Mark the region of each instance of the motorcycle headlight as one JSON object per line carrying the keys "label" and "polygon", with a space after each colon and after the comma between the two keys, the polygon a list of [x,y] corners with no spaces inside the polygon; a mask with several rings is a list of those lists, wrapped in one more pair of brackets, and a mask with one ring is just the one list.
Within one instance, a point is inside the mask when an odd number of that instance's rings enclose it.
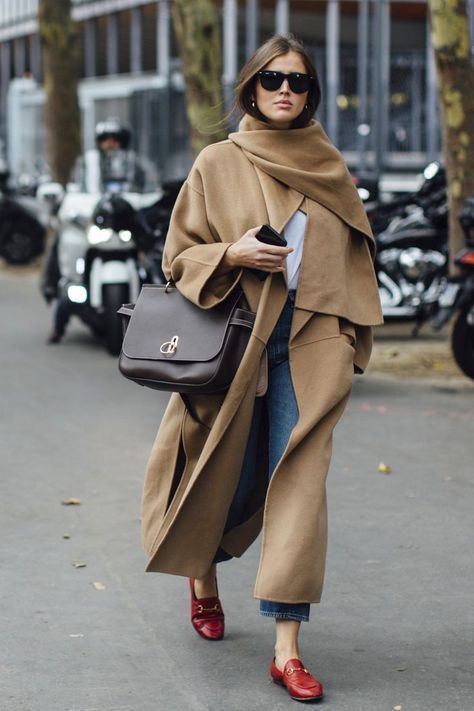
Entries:
{"label": "motorcycle headlight", "polygon": [[94,245],[109,241],[113,235],[113,230],[109,228],[104,228],[102,229],[96,225],[91,225],[87,233],[87,238],[90,244]]}
{"label": "motorcycle headlight", "polygon": [[435,161],[436,162],[432,162],[426,166],[423,172],[425,179],[429,180],[433,178],[439,171],[439,164]]}
{"label": "motorcycle headlight", "polygon": [[129,242],[131,240],[132,236],[131,231],[129,230],[120,230],[118,234],[121,241],[125,242]]}

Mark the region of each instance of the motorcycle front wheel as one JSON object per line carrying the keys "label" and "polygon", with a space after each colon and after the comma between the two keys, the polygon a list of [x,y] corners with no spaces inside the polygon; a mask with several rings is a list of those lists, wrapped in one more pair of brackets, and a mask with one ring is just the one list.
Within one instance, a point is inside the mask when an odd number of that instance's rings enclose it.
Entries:
{"label": "motorcycle front wheel", "polygon": [[459,314],[455,322],[452,333],[451,342],[453,354],[457,364],[468,377],[474,379],[474,327],[467,322],[468,312],[464,311]]}
{"label": "motorcycle front wheel", "polygon": [[108,352],[112,355],[117,355],[120,353],[123,339],[122,332],[122,324],[120,318],[117,314],[117,311],[123,304],[128,302],[129,294],[129,290],[127,284],[106,284],[103,288],[104,322],[104,332],[106,345]]}

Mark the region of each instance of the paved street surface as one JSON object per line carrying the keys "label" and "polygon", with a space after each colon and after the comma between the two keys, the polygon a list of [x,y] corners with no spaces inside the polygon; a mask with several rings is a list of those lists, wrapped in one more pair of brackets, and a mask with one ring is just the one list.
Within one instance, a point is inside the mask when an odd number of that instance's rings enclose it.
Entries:
{"label": "paved street surface", "polygon": [[[181,578],[143,573],[146,559],[140,545],[139,506],[144,466],[168,396],[137,387],[118,375],[116,362],[78,321],[60,346],[45,345],[51,314],[40,298],[34,270],[0,270],[1,337],[0,358],[1,397],[0,562],[0,709],[7,711],[267,711],[299,708],[282,689],[268,681],[267,669],[272,653],[273,623],[260,617],[252,595],[259,550],[258,541],[243,559],[222,564],[219,579],[227,626],[226,640],[214,644],[202,640],[189,625],[187,581]],[[472,711],[474,707],[473,521],[474,503],[473,388],[444,382],[440,372],[436,381],[428,383],[370,375],[357,379],[346,416],[337,429],[329,483],[330,543],[325,591],[321,605],[312,607],[312,621],[302,630],[302,658],[327,687],[323,708],[335,711]],[[69,496],[81,499],[81,506],[61,505]],[[390,475],[377,472],[381,461],[391,467]]]}

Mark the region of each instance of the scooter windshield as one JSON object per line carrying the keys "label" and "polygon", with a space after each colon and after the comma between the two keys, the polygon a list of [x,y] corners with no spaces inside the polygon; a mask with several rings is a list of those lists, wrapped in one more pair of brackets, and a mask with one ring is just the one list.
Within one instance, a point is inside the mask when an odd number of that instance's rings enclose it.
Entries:
{"label": "scooter windshield", "polygon": [[133,152],[119,149],[105,152],[101,155],[101,181],[104,192],[110,193],[133,192],[147,192],[156,190],[157,185],[157,181],[153,174],[152,168],[146,164],[145,160],[139,157]]}

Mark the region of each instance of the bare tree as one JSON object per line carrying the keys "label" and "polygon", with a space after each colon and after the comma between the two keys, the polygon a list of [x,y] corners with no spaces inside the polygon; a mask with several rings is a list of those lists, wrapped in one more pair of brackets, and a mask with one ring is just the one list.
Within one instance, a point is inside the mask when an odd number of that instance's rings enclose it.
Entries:
{"label": "bare tree", "polygon": [[71,16],[71,0],[40,0],[38,16],[44,68],[44,84],[46,95],[47,156],[53,179],[64,185],[68,182],[73,165],[81,150],[80,123],[80,114],[77,91],[78,77],[78,40],[76,28]]}
{"label": "bare tree", "polygon": [[172,20],[182,62],[182,69],[186,85],[186,97],[187,113],[191,128],[191,145],[195,156],[205,145],[227,138],[227,126],[223,122],[224,110],[222,84],[222,55],[218,9],[212,0],[174,0],[172,4]]}
{"label": "bare tree", "polygon": [[474,195],[474,70],[470,49],[469,26],[466,0],[429,0],[431,19],[431,35],[436,61],[440,101],[442,109],[443,148],[448,181],[449,221],[451,271],[454,272],[452,257],[464,243],[462,231],[458,219],[459,210],[465,198]]}

